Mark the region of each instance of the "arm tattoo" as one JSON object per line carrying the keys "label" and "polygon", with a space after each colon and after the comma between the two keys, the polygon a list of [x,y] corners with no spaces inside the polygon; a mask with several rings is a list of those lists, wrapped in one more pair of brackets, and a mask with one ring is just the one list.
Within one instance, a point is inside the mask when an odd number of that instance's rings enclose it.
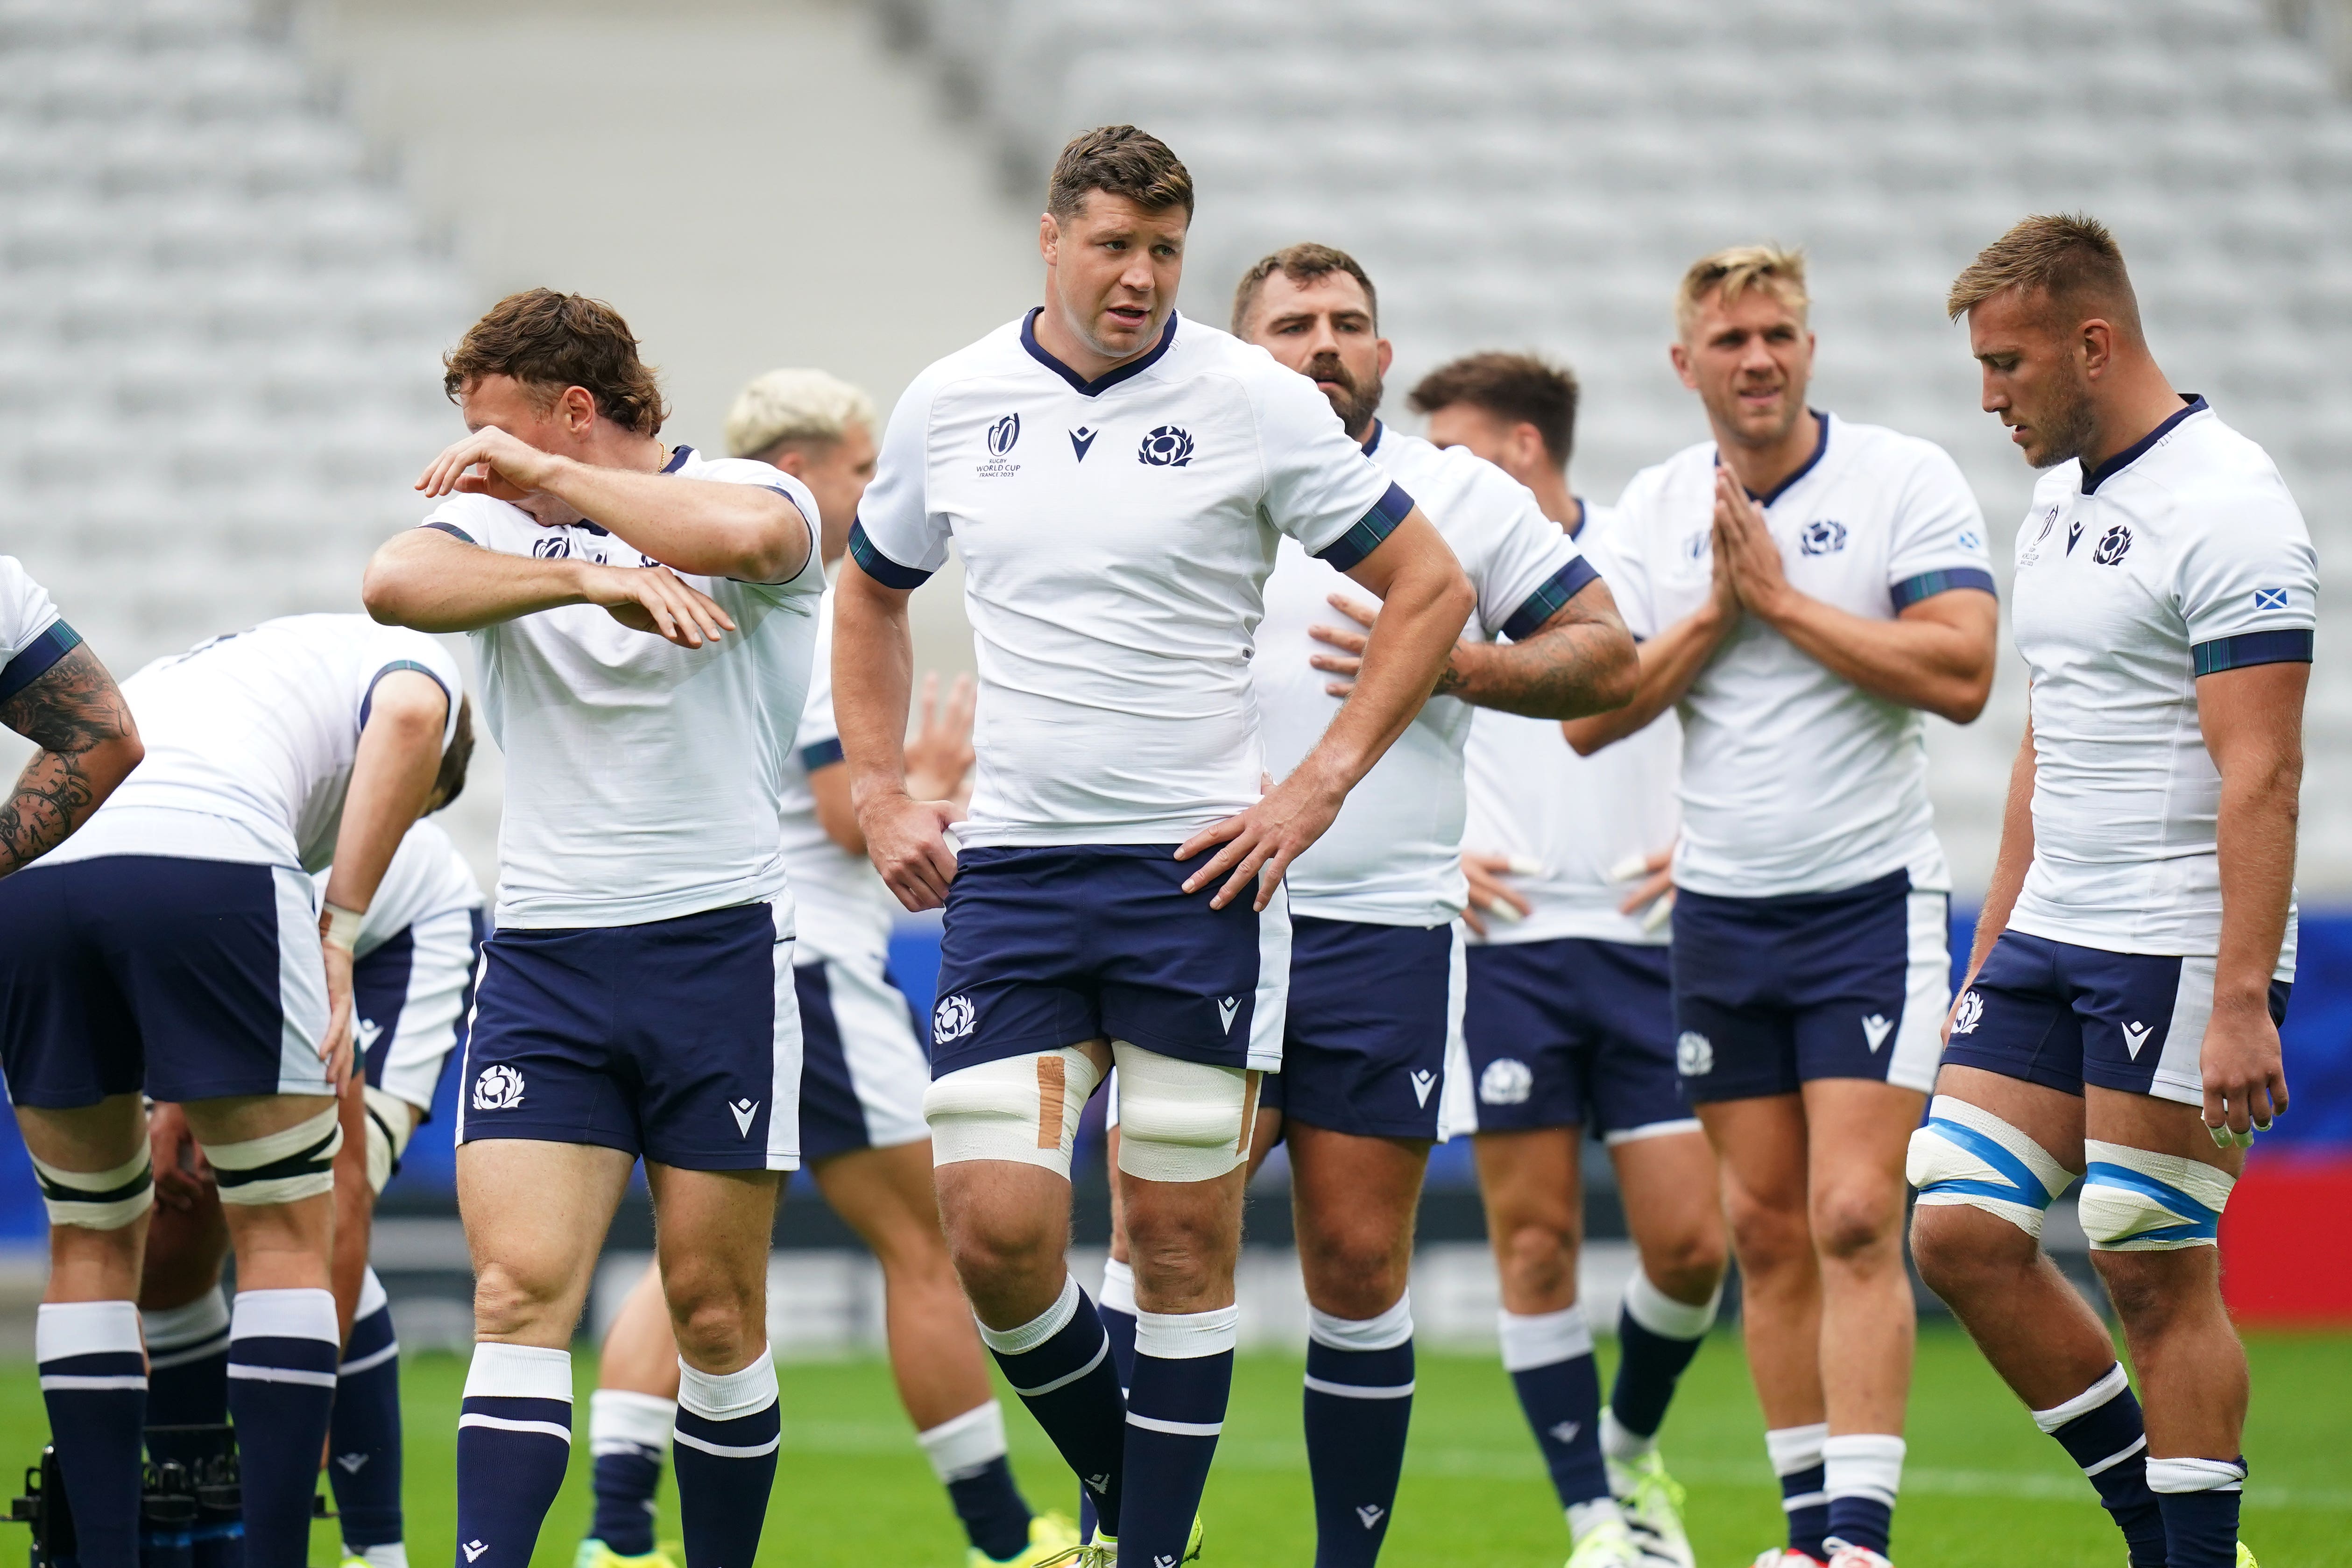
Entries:
{"label": "arm tattoo", "polygon": [[90,776],[88,753],[132,731],[130,711],[108,670],[86,644],[73,647],[47,671],[0,707],[0,721],[42,748],[26,764],[0,809],[0,876],[22,868],[63,841],[93,812],[111,786]]}
{"label": "arm tattoo", "polygon": [[1566,719],[1602,710],[1595,687],[1597,647],[1620,635],[1614,616],[1594,615],[1581,594],[1556,611],[1532,637],[1510,644],[1487,647],[1476,680],[1466,679],[1452,655],[1434,689],[1437,694],[1453,694],[1475,705],[1537,718]]}

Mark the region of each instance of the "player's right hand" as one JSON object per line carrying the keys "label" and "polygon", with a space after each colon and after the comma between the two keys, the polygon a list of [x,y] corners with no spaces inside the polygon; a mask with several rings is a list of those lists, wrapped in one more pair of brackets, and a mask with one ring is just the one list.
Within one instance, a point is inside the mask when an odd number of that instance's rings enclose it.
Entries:
{"label": "player's right hand", "polygon": [[614,618],[630,628],[657,635],[683,647],[697,648],[719,641],[723,632],[736,630],[735,622],[713,601],[664,566],[622,568],[583,562],[581,590],[583,600],[605,609]]}
{"label": "player's right hand", "polygon": [[955,870],[955,857],[947,843],[947,830],[961,813],[949,801],[918,801],[902,792],[860,804],[857,814],[869,858],[885,883],[908,910],[917,912],[943,907]]}
{"label": "player's right hand", "polygon": [[1506,880],[1514,860],[1510,856],[1465,852],[1461,861],[1468,886],[1468,900],[1462,918],[1468,929],[1482,937],[1488,936],[1487,915],[1508,921],[1532,914],[1532,904]]}
{"label": "player's right hand", "polygon": [[150,1111],[148,1131],[151,1146],[155,1202],[164,1208],[185,1213],[194,1210],[204,1200],[211,1173],[189,1127],[182,1106],[158,1101]]}
{"label": "player's right hand", "polygon": [[956,797],[976,758],[971,740],[976,700],[976,683],[970,673],[957,675],[942,706],[938,671],[926,672],[919,693],[915,731],[903,746],[908,794],[918,800]]}
{"label": "player's right hand", "polygon": [[331,1092],[339,1092],[352,1071],[353,1046],[352,1016],[353,1013],[352,953],[336,942],[322,942],[329,1005],[329,1024],[318,1051],[326,1065]]}

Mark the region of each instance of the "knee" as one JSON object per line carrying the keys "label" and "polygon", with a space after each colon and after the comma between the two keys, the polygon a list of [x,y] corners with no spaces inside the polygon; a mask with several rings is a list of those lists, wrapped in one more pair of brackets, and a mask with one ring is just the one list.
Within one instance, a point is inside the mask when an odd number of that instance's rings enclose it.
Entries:
{"label": "knee", "polygon": [[1719,1228],[1706,1226],[1645,1242],[1641,1248],[1643,1269],[1664,1293],[1684,1302],[1702,1300],[1710,1296],[1724,1277],[1727,1261],[1726,1241]]}
{"label": "knee", "polygon": [[1575,1226],[1526,1221],[1510,1225],[1501,1232],[1496,1248],[1498,1266],[1507,1283],[1525,1295],[1552,1299],[1565,1291],[1571,1295],[1580,1236]]}
{"label": "knee", "polygon": [[1053,1244],[1058,1239],[1025,1220],[1003,1221],[1000,1216],[975,1214],[963,1215],[949,1225],[945,1234],[946,1252],[956,1275],[969,1287],[982,1291],[999,1282],[1010,1281],[1058,1259],[1060,1248]]}
{"label": "knee", "polygon": [[2180,1319],[2223,1311],[2212,1279],[2213,1248],[2161,1252],[2093,1251],[2091,1257],[2117,1316],[2136,1342],[2162,1336]]}
{"label": "knee", "polygon": [[1819,1256],[1840,1263],[1866,1263],[1878,1255],[1894,1255],[1903,1206],[1898,1190],[1872,1191],[1853,1187],[1833,1187],[1818,1194],[1811,1204],[1808,1220]]}
{"label": "knee", "polygon": [[1359,1321],[1374,1317],[1390,1308],[1403,1294],[1407,1271],[1406,1258],[1391,1239],[1359,1233],[1322,1238],[1301,1250],[1310,1300],[1319,1309],[1340,1318]]}
{"label": "knee", "polygon": [[506,1338],[527,1334],[557,1305],[562,1294],[560,1281],[495,1261],[478,1267],[474,1302],[477,1335],[490,1338]]}
{"label": "knee", "polygon": [[1728,1217],[1731,1244],[1747,1277],[1767,1276],[1785,1269],[1811,1267],[1813,1245],[1807,1215],[1801,1201],[1779,1205],[1744,1195],[1730,1200]]}
{"label": "knee", "polygon": [[758,1321],[758,1302],[746,1300],[737,1292],[714,1292],[670,1301],[671,1328],[680,1353],[688,1363],[730,1368],[742,1359],[742,1354],[765,1342],[764,1324]]}
{"label": "knee", "polygon": [[1921,1205],[1914,1211],[1910,1240],[1912,1256],[1924,1282],[1942,1300],[1957,1304],[1984,1298],[2032,1267],[2039,1250],[2035,1240],[2011,1224],[1964,1205]]}

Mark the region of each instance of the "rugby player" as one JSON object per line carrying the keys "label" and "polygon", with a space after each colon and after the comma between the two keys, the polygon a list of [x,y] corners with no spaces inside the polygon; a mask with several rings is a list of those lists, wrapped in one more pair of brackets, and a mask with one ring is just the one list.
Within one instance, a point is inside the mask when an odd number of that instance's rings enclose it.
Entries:
{"label": "rugby player", "polygon": [[[1622,703],[1636,679],[1635,649],[1592,566],[1525,489],[1490,463],[1387,427],[1377,416],[1392,349],[1378,330],[1376,289],[1361,267],[1342,250],[1305,243],[1265,256],[1241,278],[1233,303],[1233,331],[1317,384],[1352,439],[1428,512],[1476,591],[1475,609],[1416,721],[1355,788],[1328,832],[1294,861],[1286,876],[1293,932],[1282,1071],[1263,1080],[1260,1115],[1277,1114],[1290,1150],[1291,1198],[1309,1310],[1304,1407],[1320,1568],[1369,1568],[1391,1524],[1411,1413],[1414,1360],[1408,1281],[1414,1222],[1430,1144],[1439,1134],[1448,1053],[1457,1040],[1464,1002],[1462,837],[1465,812],[1465,756],[1475,704],[1556,722]],[[1351,689],[1376,611],[1334,566],[1285,539],[1266,585],[1254,669],[1270,770],[1285,774],[1313,748]],[[1636,1561],[1597,1462],[1594,1489],[1580,1498],[1579,1568]]]}
{"label": "rugby player", "polygon": [[[226,1344],[226,1402],[239,1445],[246,1559],[260,1568],[297,1568],[307,1560],[310,1510],[343,1338],[331,1286],[334,1160],[345,1139],[335,1096],[352,1074],[354,946],[385,870],[411,824],[461,784],[469,732],[456,660],[433,638],[346,614],[277,619],[147,666],[122,684],[147,759],[76,836],[33,869],[0,881],[0,1051],[53,1224],[53,1277],[39,1331],[45,1389],[84,1561],[134,1561],[147,1379],[136,1300],[155,1184],[142,1092],[178,1106],[219,1191],[238,1285]],[[334,863],[323,903],[309,872]]]}
{"label": "rugby player", "polygon": [[[1468,745],[1468,981],[1460,1052],[1447,1076],[1448,1133],[1471,1132],[1488,1229],[1502,1284],[1502,1343],[1523,1408],[1572,1521],[1606,1483],[1647,1563],[1692,1563],[1675,1484],[1664,1470],[1655,1440],[1678,1380],[1715,1320],[1727,1253],[1712,1152],[1677,1087],[1668,970],[1668,860],[1678,826],[1679,724],[1670,712],[1591,758],[1578,758],[1557,725],[1491,710],[1475,715]],[[1411,394],[1435,445],[1468,448],[1518,479],[1607,576],[1617,514],[1574,496],[1567,481],[1580,390],[1571,374],[1530,355],[1486,352],[1433,370]],[[1639,1260],[1615,1323],[1621,1356],[1607,1405],[1602,1406],[1591,1325],[1576,1291],[1582,1223],[1579,1133],[1588,1126],[1608,1151]]]}
{"label": "rugby player", "polygon": [[0,809],[0,878],[32,864],[76,831],[139,763],[144,752],[133,720],[103,663],[60,615],[47,593],[12,556],[0,555],[0,721],[37,746]]}
{"label": "rugby player", "polygon": [[1714,437],[1636,476],[1624,492],[1612,583],[1642,647],[1642,687],[1626,709],[1569,725],[1570,742],[1589,754],[1678,706],[1685,734],[1671,965],[1680,1079],[1716,1150],[1743,1287],[1742,1324],[1790,1525],[1788,1548],[1762,1561],[1872,1568],[1885,1561],[1898,1485],[1916,1314],[1903,1255],[1904,1151],[1931,1084],[1948,993],[1948,870],[1927,795],[1922,710],[1964,723],[1981,711],[1992,678],[1997,611],[1979,508],[1948,455],[1927,442],[1806,407],[1813,350],[1801,254],[1756,245],[1702,258],[1681,280],[1673,363],[1703,404]]}
{"label": "rugby player", "polygon": [[[1077,1543],[1066,1517],[1032,1514],[1011,1474],[1002,1411],[989,1389],[985,1358],[940,1229],[921,1100],[928,1076],[924,1046],[887,961],[894,903],[867,859],[851,805],[829,690],[830,596],[821,618],[808,703],[785,771],[782,846],[801,931],[793,974],[804,1035],[799,1142],[822,1194],[882,1264],[888,1347],[896,1381],[919,1441],[967,1534],[970,1568],[1005,1563],[1028,1568]],[[606,1333],[590,1423],[597,1510],[577,1568],[613,1568],[653,1554],[654,1497],[669,1444],[678,1385],[674,1342],[656,1268],[649,1268]],[[840,558],[875,463],[877,413],[866,393],[817,370],[779,370],[757,378],[738,395],[724,426],[730,455],[767,462],[806,482],[821,510],[822,553],[829,570]],[[911,787],[922,799],[957,798],[971,765],[970,678],[959,679],[942,708],[934,677],[925,684],[919,731],[907,746]]]}
{"label": "rugby player", "polygon": [[[378,886],[353,945],[352,1008],[356,1071],[343,1089],[345,1141],[335,1160],[334,1287],[345,1345],[337,1373],[328,1453],[347,1568],[405,1568],[397,1346],[387,1294],[366,1259],[375,1204],[415,1129],[428,1115],[444,1068],[459,1044],[488,911],[472,870],[437,824],[421,819],[410,828]],[[213,1426],[226,1420],[229,1312],[218,1285],[228,1246],[216,1184],[190,1138],[182,1108],[159,1101],[150,1113],[157,1200],[144,1256],[139,1302],[149,1361],[148,1426]],[[150,1436],[152,1458],[197,1457],[205,1446]],[[322,899],[332,879],[331,868],[314,878]]]}
{"label": "rugby player", "polygon": [[571,1445],[571,1341],[609,1221],[637,1157],[644,1157],[681,1370],[677,1461],[687,1553],[697,1564],[751,1563],[772,1485],[780,1420],[763,1322],[767,1248],[782,1173],[796,1166],[800,1035],[792,976],[793,921],[778,837],[781,780],[804,699],[824,576],[808,487],[766,464],[702,457],[660,440],[664,400],[624,321],[602,302],[536,289],[495,304],[446,358],[445,384],[472,432],[432,460],[417,485],[438,507],[376,553],[363,592],[379,619],[475,635],[488,718],[508,765],[496,932],[485,945],[457,1127],[458,1194],[477,1277],[475,1352],[458,1430],[458,1548],[469,1568],[522,1568],[561,1481]]}
{"label": "rugby player", "polygon": [[[877,868],[908,909],[947,906],[927,1114],[948,1243],[989,1345],[1099,1510],[1090,1558],[1173,1565],[1197,1550],[1196,1509],[1227,1403],[1237,1326],[1233,1281],[1258,1075],[1278,1068],[1290,929],[1278,880],[1421,707],[1473,607],[1472,591],[1433,525],[1362,453],[1308,381],[1172,308],[1193,204],[1190,177],[1167,146],[1129,126],[1082,133],[1058,157],[1040,225],[1045,303],[919,375],[893,414],[837,592],[835,696],[859,822]],[[1299,766],[1268,788],[1248,671],[1263,584],[1285,534],[1348,573],[1387,605],[1350,698]],[[969,812],[908,794],[901,745],[910,689],[906,596],[944,562],[950,536],[961,546],[980,668],[978,770]],[[1134,1381],[1123,1401],[1095,1307],[1066,1271],[1070,1147],[1079,1110],[1115,1058],[1123,1082],[1121,1168],[1139,1306]]]}
{"label": "rugby player", "polygon": [[[2042,477],[2017,541],[2014,631],[2032,679],[2029,724],[2012,772],[2002,840],[1927,1124],[1912,1139],[1909,1174],[1920,1194],[1913,1242],[1924,1279],[1950,1304],[1994,1366],[2088,1476],[2140,1565],[2216,1568],[2253,1562],[2237,1540],[2249,1371],[2220,1295],[2216,1226],[2251,1142],[2288,1104],[2278,1030],[2294,975],[2296,919],[2293,882],[2304,707],[2315,628],[2315,556],[2304,520],[2269,457],[2195,395],[2177,393],[2150,353],[2122,254],[2105,227],[2085,216],[2028,217],[1978,255],[1949,291],[1983,374],[1983,401]],[[2080,1176],[2080,1219],[2144,1384],[2145,1417],[2103,1324],[2039,1249],[2043,1211]]]}

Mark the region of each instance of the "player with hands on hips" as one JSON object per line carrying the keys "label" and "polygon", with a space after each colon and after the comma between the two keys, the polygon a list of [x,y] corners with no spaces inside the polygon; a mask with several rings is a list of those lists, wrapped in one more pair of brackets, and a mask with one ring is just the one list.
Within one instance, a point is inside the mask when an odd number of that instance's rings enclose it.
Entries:
{"label": "player with hands on hips", "polygon": [[1968,723],[1982,710],[1992,679],[1998,613],[1980,512],[1950,456],[1927,441],[1807,407],[1813,349],[1801,255],[1758,245],[1702,258],[1678,289],[1673,363],[1705,407],[1713,437],[1637,475],[1619,500],[1618,599],[1643,646],[1641,688],[1625,709],[1569,724],[1570,744],[1589,755],[1676,708],[1684,728],[1671,969],[1679,1081],[1715,1147],[1742,1287],[1742,1324],[1789,1525],[1788,1543],[1759,1560],[1784,1567],[1884,1568],[1900,1482],[1916,1314],[1903,1250],[1905,1150],[1932,1082],[1949,984],[1948,869],[1927,796],[1923,711]]}
{"label": "player with hands on hips", "polygon": [[[163,1142],[182,1116],[217,1186],[238,1284],[226,1343],[226,1408],[237,1429],[248,1562],[295,1568],[308,1553],[310,1511],[343,1339],[333,1286],[335,1165],[350,1131],[336,1098],[352,1079],[352,948],[404,834],[462,784],[471,735],[456,662],[434,638],[345,614],[273,620],[150,665],[122,683],[147,758],[76,835],[34,868],[0,882],[0,1003],[11,1022],[0,1052],[53,1223],[53,1274],[39,1335],[53,1428],[86,1562],[132,1562],[147,1382],[136,1300],[155,1184],[144,1095],[167,1103]],[[310,874],[333,862],[323,901]]]}
{"label": "player with hands on hips", "polygon": [[764,1308],[768,1245],[783,1173],[797,1167],[801,1037],[793,976],[794,921],[779,833],[782,778],[803,711],[824,584],[814,496],[803,482],[764,462],[706,457],[660,439],[665,400],[624,320],[601,301],[536,289],[501,300],[445,360],[445,387],[472,431],[428,466],[418,487],[438,503],[421,523],[379,549],[363,585],[370,610],[388,622],[473,634],[489,722],[508,762],[496,931],[484,946],[457,1131],[459,1203],[476,1269],[476,1345],[457,1434],[459,1545],[471,1568],[522,1568],[561,1483],[572,1442],[570,1345],[609,1221],[638,1158],[645,1160],[679,1366],[677,1472],[688,1557],[740,1564],[755,1555],[774,1474],[781,1421]]}
{"label": "player with hands on hips", "polygon": [[[1233,1279],[1259,1074],[1279,1068],[1289,931],[1279,879],[1413,719],[1472,609],[1472,592],[1435,527],[1349,438],[1316,387],[1255,349],[1173,310],[1193,202],[1190,176],[1163,142],[1125,125],[1083,133],[1057,159],[1038,234],[1045,277],[1044,305],[919,375],[892,416],[836,594],[835,695],[855,802],[874,865],[908,910],[946,906],[927,1115],[949,1248],[997,1363],[1071,1466],[1099,1517],[1087,1560],[1175,1564],[1197,1548],[1197,1507],[1227,1403],[1238,1324]],[[1356,688],[1315,749],[1268,789],[1249,670],[1265,578],[1286,535],[1346,572],[1386,604]],[[906,597],[945,562],[951,537],[962,551],[980,675],[973,797],[966,813],[908,795],[902,746],[911,678]],[[1071,1142],[1082,1106],[1115,1059],[1121,1070],[1124,1208],[1139,1262],[1136,1374],[1124,1398],[1093,1303],[1066,1271]]]}
{"label": "player with hands on hips", "polygon": [[[2150,353],[2123,257],[2107,229],[2084,216],[2027,217],[1983,251],[1952,285],[1950,313],[1966,317],[1988,410],[2042,475],[2017,542],[2014,632],[2031,679],[2029,721],[2012,770],[2002,838],[1927,1123],[1910,1142],[1914,1252],[1922,1271],[2036,1419],[2081,1465],[2142,1568],[2252,1568],[2238,1534],[2248,1368],[2219,1289],[2218,1222],[2255,1133],[2288,1108],[2279,1032],[2295,968],[2294,867],[2304,707],[2315,631],[2316,560],[2304,519],[2269,457],[2199,397],[2176,392]],[[2041,1251],[2044,1211],[2080,1177],[2080,1219],[2142,1379],[2143,1414],[2104,1324]]]}

